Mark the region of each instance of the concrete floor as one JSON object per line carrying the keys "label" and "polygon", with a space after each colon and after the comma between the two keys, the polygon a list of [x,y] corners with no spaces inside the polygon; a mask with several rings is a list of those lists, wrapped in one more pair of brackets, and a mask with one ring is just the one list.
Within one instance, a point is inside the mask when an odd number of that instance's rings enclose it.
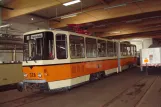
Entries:
{"label": "concrete floor", "polygon": [[161,107],[161,84],[160,86],[161,80],[159,70],[155,70],[149,69],[150,73],[147,77],[146,73],[140,72],[138,68],[133,68],[129,70],[118,74],[113,75],[101,80],[86,84],[82,86],[73,89],[69,91],[56,93],[40,93],[18,92],[17,90],[13,90],[4,92],[0,92],[0,107]]}

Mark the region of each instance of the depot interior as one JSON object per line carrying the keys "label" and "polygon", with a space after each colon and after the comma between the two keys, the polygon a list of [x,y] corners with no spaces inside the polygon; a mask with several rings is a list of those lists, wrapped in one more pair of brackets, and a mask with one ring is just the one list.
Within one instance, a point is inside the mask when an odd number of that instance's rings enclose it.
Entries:
{"label": "depot interior", "polygon": [[[23,34],[29,31],[40,29],[55,29],[75,32],[80,31],[79,33],[83,33],[92,36],[110,39],[111,40],[128,41],[131,43],[136,45],[137,49],[137,52],[139,55],[140,49],[151,47],[158,46],[160,45],[161,23],[161,6],[160,8],[161,0],[76,0],[77,2],[66,4],[73,0],[51,0],[42,0],[38,2],[35,0],[30,1],[26,0],[1,0],[0,3],[1,10],[0,19],[1,17],[0,26],[0,62],[21,61],[23,60]],[[73,28],[73,25],[78,26],[78,30]]]}

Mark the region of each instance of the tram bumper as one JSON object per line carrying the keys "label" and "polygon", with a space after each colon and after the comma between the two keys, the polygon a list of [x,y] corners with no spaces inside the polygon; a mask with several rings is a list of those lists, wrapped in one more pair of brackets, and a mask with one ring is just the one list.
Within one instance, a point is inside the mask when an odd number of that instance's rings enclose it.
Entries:
{"label": "tram bumper", "polygon": [[23,82],[23,86],[25,91],[43,91],[48,90],[48,83],[44,80],[24,80]]}

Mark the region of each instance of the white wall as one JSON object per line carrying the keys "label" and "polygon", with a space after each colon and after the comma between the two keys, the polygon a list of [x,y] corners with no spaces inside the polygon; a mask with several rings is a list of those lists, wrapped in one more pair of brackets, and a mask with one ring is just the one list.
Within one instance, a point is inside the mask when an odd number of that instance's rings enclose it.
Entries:
{"label": "white wall", "polygon": [[[13,51],[11,50],[0,50],[0,62],[9,62],[13,60]],[[23,52],[18,50],[17,49],[16,57],[16,61],[22,61],[23,59]]]}
{"label": "white wall", "polygon": [[152,38],[147,38],[143,39],[127,39],[122,41],[130,41],[130,43],[136,45],[138,53],[140,50],[141,49],[148,48],[152,43]]}
{"label": "white wall", "polygon": [[23,61],[23,51],[17,51],[16,56],[16,61]]}
{"label": "white wall", "polygon": [[142,41],[132,41],[129,43],[136,45],[137,49],[137,51],[141,51],[139,50],[143,48]]}
{"label": "white wall", "polygon": [[12,61],[12,51],[4,50],[0,50],[0,62],[8,62]]}
{"label": "white wall", "polygon": [[143,48],[148,48],[151,44],[152,46],[152,38],[148,39],[143,40]]}

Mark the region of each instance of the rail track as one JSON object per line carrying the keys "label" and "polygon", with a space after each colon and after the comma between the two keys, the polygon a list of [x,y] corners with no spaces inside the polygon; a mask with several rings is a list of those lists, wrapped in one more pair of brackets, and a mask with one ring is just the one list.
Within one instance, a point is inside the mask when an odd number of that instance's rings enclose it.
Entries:
{"label": "rail track", "polygon": [[[69,103],[67,107],[75,107],[75,102],[73,105],[72,102],[73,101],[77,100],[76,101],[80,100],[80,101],[76,103],[77,104],[81,107],[83,106],[82,101],[81,103],[82,98],[74,97],[75,96],[87,97],[90,101],[88,102],[92,102],[93,101],[89,95],[86,94],[91,94],[96,92],[97,90],[101,91],[101,87],[106,87],[106,89],[99,93],[105,93],[108,89],[110,93],[112,89],[117,87],[114,87],[113,82],[116,86],[117,80],[118,82],[123,85],[118,85],[117,88],[119,87],[123,88],[120,91],[115,94],[111,93],[114,96],[107,100],[106,100],[105,95],[108,99],[108,97],[106,93],[102,99],[103,100],[105,100],[104,102],[94,106],[91,106],[87,104],[86,103],[84,107],[116,107],[120,106],[125,107],[139,107],[138,105],[142,100],[149,90],[153,85],[157,79],[159,77],[157,76],[147,76],[138,74],[135,76],[133,76],[135,71],[134,72],[130,72],[120,73],[119,75],[113,76],[110,77],[106,79],[100,80],[97,82],[93,82],[72,90],[68,92],[66,91],[54,93],[42,93],[40,92],[25,96],[12,100],[1,102],[0,103],[0,107],[19,107],[23,106],[24,107],[28,107],[28,105],[36,106],[37,102],[45,106],[47,104],[45,103],[43,104],[42,102],[51,102],[47,100],[50,100],[54,102],[52,103],[55,103],[54,99],[57,99],[56,104],[61,107],[63,107],[62,105]],[[68,98],[66,99],[71,99],[72,101],[68,100],[63,103],[65,104],[61,104],[61,99],[65,99],[63,97]],[[90,92],[89,93],[82,95],[81,93],[86,90]],[[126,80],[130,80],[129,79],[133,80],[130,82],[125,82]],[[100,97],[100,94],[93,95],[97,97],[97,96]],[[53,106],[49,103],[48,107],[52,106],[51,107]],[[113,91],[111,92],[116,92],[117,90]],[[120,81],[121,79],[122,81],[122,82]],[[109,86],[104,86],[107,85]],[[80,94],[79,92],[80,90]]]}
{"label": "rail track", "polygon": [[7,101],[0,103],[0,107],[19,107],[23,105],[38,101],[46,98],[52,96],[47,93],[36,92],[38,93],[33,93],[33,94],[22,97],[12,100]]}
{"label": "rail track", "polygon": [[146,76],[140,79],[134,84],[131,86],[127,88],[115,97],[101,106],[102,107],[117,107],[119,105],[122,107],[138,107],[138,105],[143,98],[150,89],[154,84],[158,78],[159,77],[153,77],[150,79],[149,80],[149,76]]}

